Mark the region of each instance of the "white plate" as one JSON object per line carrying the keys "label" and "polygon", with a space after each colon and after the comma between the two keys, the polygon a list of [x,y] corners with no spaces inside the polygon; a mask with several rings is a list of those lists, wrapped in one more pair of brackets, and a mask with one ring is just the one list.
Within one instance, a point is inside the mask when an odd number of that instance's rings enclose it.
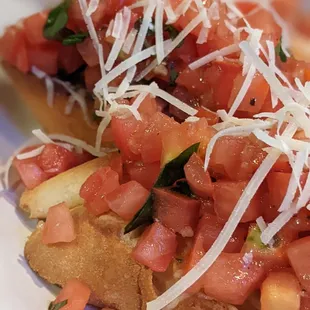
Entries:
{"label": "white plate", "polygon": [[[46,310],[50,301],[54,299],[54,294],[59,290],[55,287],[49,286],[32,272],[23,258],[23,250],[27,237],[37,223],[26,218],[24,214],[0,195],[0,207],[1,211],[0,224],[0,310]],[[4,76],[0,69],[0,164],[3,164],[16,148],[31,136],[31,129],[38,127],[37,123],[32,119],[30,115],[19,101],[18,96],[10,86]],[[21,18],[41,10],[45,7],[50,6],[61,1],[57,0],[0,0],[1,13],[0,18],[0,32],[1,34],[6,26],[16,22]]]}

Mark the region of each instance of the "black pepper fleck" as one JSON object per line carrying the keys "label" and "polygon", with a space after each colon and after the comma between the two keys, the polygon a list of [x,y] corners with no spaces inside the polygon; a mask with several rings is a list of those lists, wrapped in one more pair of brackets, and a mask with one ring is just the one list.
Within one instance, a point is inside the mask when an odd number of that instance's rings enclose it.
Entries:
{"label": "black pepper fleck", "polygon": [[256,98],[252,98],[250,101],[250,105],[253,106],[255,106],[256,100]]}

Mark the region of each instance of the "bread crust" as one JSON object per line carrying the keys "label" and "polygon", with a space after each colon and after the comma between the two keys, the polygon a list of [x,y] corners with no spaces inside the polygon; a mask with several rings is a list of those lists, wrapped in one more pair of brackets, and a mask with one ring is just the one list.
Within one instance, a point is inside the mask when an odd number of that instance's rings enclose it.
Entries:
{"label": "bread crust", "polygon": [[80,188],[89,176],[101,167],[106,166],[109,162],[112,154],[103,157],[92,160],[62,173],[48,180],[31,190],[27,190],[22,194],[19,205],[21,209],[29,213],[29,218],[45,219],[49,208],[62,202],[65,202],[67,206],[71,209],[84,203],[83,199],[79,195]]}

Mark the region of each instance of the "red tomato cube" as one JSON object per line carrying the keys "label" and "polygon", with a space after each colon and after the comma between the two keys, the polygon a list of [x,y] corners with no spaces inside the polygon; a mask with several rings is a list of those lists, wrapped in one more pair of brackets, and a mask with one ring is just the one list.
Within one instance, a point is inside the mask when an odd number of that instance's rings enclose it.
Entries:
{"label": "red tomato cube", "polygon": [[74,228],[74,222],[71,214],[69,209],[64,202],[55,206],[49,208],[47,215],[46,221],[43,228],[42,239],[43,244],[53,244],[63,242],[69,243],[75,240],[76,236]]}
{"label": "red tomato cube", "polygon": [[310,237],[306,237],[295,241],[288,245],[287,253],[290,263],[294,270],[298,279],[301,284],[303,288],[310,292],[310,276],[309,278],[310,270]]}
{"label": "red tomato cube", "polygon": [[262,267],[254,261],[246,264],[243,260],[243,254],[227,253],[222,253],[215,262],[205,274],[203,277],[204,279],[204,291],[206,295],[218,300],[236,305],[242,305],[252,292],[258,288],[264,279],[265,272],[263,267]]}
{"label": "red tomato cube", "polygon": [[155,216],[162,224],[185,237],[193,237],[199,218],[200,201],[171,191],[168,189],[160,189],[156,188],[153,190],[154,194],[154,202]]}
{"label": "red tomato cube", "polygon": [[76,161],[76,157],[74,153],[58,145],[54,144],[46,144],[46,145],[42,152],[38,157],[38,162],[40,166],[47,175],[51,177],[59,174],[71,168],[75,165]]}
{"label": "red tomato cube", "polygon": [[[213,244],[218,237],[224,226],[223,224],[218,221],[217,217],[211,214],[206,214],[203,218],[203,225],[201,230],[204,235],[204,241],[203,243],[205,253],[210,249]],[[228,253],[239,253],[241,250],[245,241],[247,234],[247,229],[243,227],[237,227],[234,233],[227,244],[223,251],[223,252]]]}
{"label": "red tomato cube", "polygon": [[139,183],[144,187],[149,190],[152,188],[158,177],[161,169],[160,168],[160,162],[150,163],[151,164],[146,164],[142,162],[134,162],[126,164],[126,170],[129,175],[131,180],[137,181]]}
{"label": "red tomato cube", "polygon": [[[243,192],[247,185],[246,181],[235,182],[233,181],[218,181],[214,183],[214,205],[215,211],[218,217],[222,220],[227,221],[235,207]],[[251,202],[241,220],[242,223],[254,221],[260,216],[262,215],[264,202],[264,195],[263,190],[259,189],[251,201]]]}
{"label": "red tomato cube", "polygon": [[106,195],[105,199],[107,203],[109,208],[125,220],[129,221],[133,218],[136,213],[140,210],[146,201],[150,193],[141,185],[135,181],[131,181],[121,185],[118,188]]}
{"label": "red tomato cube", "polygon": [[13,164],[17,170],[21,179],[27,188],[28,189],[32,189],[39,185],[48,179],[49,177],[41,168],[38,163],[36,156],[35,158],[33,158],[22,160],[14,159]]}
{"label": "red tomato cube", "polygon": [[103,167],[98,170],[94,173],[85,181],[80,190],[80,197],[85,200],[85,206],[89,212],[96,216],[101,215],[109,211],[108,205],[105,199],[105,196],[119,187],[119,177],[118,173],[112,170],[111,167]]}
{"label": "red tomato cube", "polygon": [[177,239],[175,234],[169,229],[165,227],[161,224],[156,222],[145,230],[137,244],[132,253],[133,258],[140,263],[148,267],[152,270],[156,272],[165,272],[167,269],[172,259],[176,252],[177,244]]}
{"label": "red tomato cube", "polygon": [[47,41],[43,35],[43,31],[45,24],[46,24],[49,12],[47,11],[42,11],[44,12],[37,13],[28,17],[23,21],[25,34],[28,42],[33,45],[38,45],[42,43],[46,43]]}
{"label": "red tomato cube", "polygon": [[75,45],[67,46],[62,45],[60,48],[59,53],[59,61],[60,67],[64,69],[68,74],[70,74],[74,72],[81,67],[84,63],[84,62]]}
{"label": "red tomato cube", "polygon": [[191,157],[187,163],[184,168],[186,179],[188,182],[193,193],[198,196],[202,198],[208,199],[208,198],[212,197],[213,191],[213,185],[208,171],[205,171],[203,163],[200,157],[195,152]]}
{"label": "red tomato cube", "polygon": [[271,272],[263,283],[261,289],[261,310],[300,310],[301,292],[301,288],[298,280],[295,275],[290,272],[286,271],[281,271],[279,272]]}
{"label": "red tomato cube", "polygon": [[29,46],[27,50],[28,52],[28,56],[29,62],[31,66],[34,66],[41,70],[47,74],[51,75],[55,75],[58,71],[58,67],[59,45],[57,41],[56,43],[52,42],[54,43],[49,43],[38,45],[33,46]]}
{"label": "red tomato cube", "polygon": [[60,309],[62,310],[84,310],[88,302],[90,297],[91,291],[88,287],[79,280],[75,279],[72,279],[68,281],[60,292],[53,304],[57,304],[63,301],[67,300],[67,304]]}
{"label": "red tomato cube", "polygon": [[113,117],[111,122],[111,126],[115,144],[120,150],[123,157],[124,158],[130,160],[137,160],[139,159],[139,155],[132,152],[129,145],[129,141],[132,136],[137,130],[138,126],[140,122],[136,120],[133,116],[132,116],[125,119],[122,119],[117,117]]}

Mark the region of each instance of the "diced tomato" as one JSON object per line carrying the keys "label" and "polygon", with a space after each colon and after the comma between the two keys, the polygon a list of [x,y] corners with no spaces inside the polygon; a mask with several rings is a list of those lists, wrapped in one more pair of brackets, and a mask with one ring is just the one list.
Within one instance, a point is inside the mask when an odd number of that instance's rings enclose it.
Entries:
{"label": "diced tomato", "polygon": [[138,242],[132,253],[133,258],[140,263],[148,267],[152,270],[156,272],[162,272],[166,271],[172,259],[176,252],[177,246],[177,242],[176,235],[170,230],[159,223],[155,221],[155,223],[145,230]]}
{"label": "diced tomato", "polygon": [[305,232],[310,231],[310,212],[307,208],[303,208],[290,220],[289,225],[289,227],[298,232]]}
{"label": "diced tomato", "polygon": [[25,34],[28,42],[33,45],[38,45],[44,43],[48,42],[47,41],[43,35],[43,31],[45,24],[46,24],[49,12],[47,11],[42,11],[44,12],[37,13],[26,18],[23,22]]}
{"label": "diced tomato", "polygon": [[300,310],[310,310],[310,297],[309,293],[305,292],[302,292],[301,297],[301,301]]}
{"label": "diced tomato", "polygon": [[218,114],[204,107],[198,107],[198,113],[194,116],[198,117],[202,117],[206,118],[207,121],[210,126],[217,124],[219,120]]}
{"label": "diced tomato", "polygon": [[288,245],[287,253],[290,263],[294,270],[298,279],[301,284],[303,288],[310,292],[310,276],[309,278],[310,270],[310,237],[306,237],[295,241]]}
{"label": "diced tomato", "polygon": [[[227,60],[222,62],[213,62],[211,66],[207,66],[204,70],[203,78],[208,87],[203,89],[201,96],[200,104],[205,107],[215,111],[219,109],[228,109],[228,104],[233,87],[234,81],[238,75],[241,71],[241,67],[240,63],[228,62]],[[223,91],[223,85],[225,85],[225,91]]]}
{"label": "diced tomato", "polygon": [[85,69],[84,76],[86,86],[87,90],[92,91],[93,91],[94,88],[96,83],[100,80],[101,76],[101,72],[100,67],[99,65],[93,67],[89,66]]}
{"label": "diced tomato", "polygon": [[289,310],[300,310],[300,299],[301,289],[298,281],[295,275],[290,272],[284,271],[270,273],[263,283],[261,289],[261,310],[280,310],[284,309]]}
{"label": "diced tomato", "polygon": [[87,152],[83,150],[81,153],[74,153],[75,157],[74,166],[77,166],[89,161],[95,158],[94,157],[94,156]]}
{"label": "diced tomato", "polygon": [[67,304],[60,309],[62,310],[84,310],[88,302],[90,297],[91,291],[88,287],[79,280],[75,279],[72,279],[68,281],[67,282],[59,294],[54,302],[54,305],[66,300]]}
{"label": "diced tomato", "polygon": [[[269,85],[261,74],[256,74],[244,98],[236,111],[246,112],[250,115],[253,115],[261,111],[263,105],[269,92]],[[229,109],[230,108],[238,95],[246,77],[240,73],[235,79],[234,84],[228,104]]]}
{"label": "diced tomato", "polygon": [[200,198],[201,205],[200,212],[200,217],[202,217],[206,214],[211,214],[215,215],[214,207],[214,203],[213,199],[202,199]]}
{"label": "diced tomato", "polygon": [[136,132],[140,122],[135,119],[134,116],[132,116],[125,119],[122,119],[117,117],[113,117],[111,122],[111,126],[115,144],[120,150],[123,157],[124,158],[128,160],[137,160],[139,159],[139,155],[133,153],[130,148],[129,143],[129,141],[133,134]]}
{"label": "diced tomato", "polygon": [[281,154],[281,155],[277,161],[273,166],[271,170],[273,172],[284,172],[288,173],[292,172],[292,169],[289,162],[287,155],[283,154]]}
{"label": "diced tomato", "polygon": [[160,172],[160,162],[157,162],[149,164],[145,164],[142,162],[134,162],[126,164],[126,170],[129,175],[131,180],[134,180],[138,182],[144,187],[149,190],[152,188],[158,177]]}
{"label": "diced tomato", "polygon": [[40,166],[47,175],[51,177],[59,174],[73,167],[75,163],[75,158],[76,160],[75,154],[68,150],[58,145],[54,144],[46,144],[46,145],[42,152],[38,158],[38,162]]}
{"label": "diced tomato", "polygon": [[286,252],[287,245],[295,238],[292,234],[284,230],[280,231],[274,239],[275,243],[273,247],[263,244],[260,238],[261,233],[257,225],[252,225],[250,226],[247,239],[242,250],[242,253],[247,253],[252,252],[255,260],[261,262],[264,266],[265,271],[278,270],[283,268],[288,267],[289,264]]}
{"label": "diced tomato", "polygon": [[128,221],[132,219],[136,213],[140,210],[146,201],[150,193],[142,185],[135,181],[131,181],[121,185],[118,188],[106,195],[105,199],[110,209],[124,219]]}
{"label": "diced tomato", "polygon": [[243,261],[243,254],[227,253],[222,253],[215,262],[204,275],[204,291],[206,295],[222,301],[236,305],[242,305],[252,292],[257,289],[263,280],[265,272],[261,266],[254,261],[248,264]]}
{"label": "diced tomato", "polygon": [[195,152],[191,157],[187,163],[184,168],[186,179],[188,182],[193,193],[200,197],[207,199],[212,197],[213,191],[213,185],[208,171],[205,171],[203,163],[200,157]]}
{"label": "diced tomato", "polygon": [[162,166],[179,155],[179,154],[192,145],[196,143],[200,143],[199,152],[204,153],[207,146],[209,142],[213,136],[216,132],[216,130],[209,126],[207,121],[205,118],[201,118],[199,121],[192,123],[185,122],[177,126],[171,130],[166,132],[166,133],[162,138],[163,147],[162,160]]}
{"label": "diced tomato", "polygon": [[[214,183],[214,205],[215,211],[219,218],[224,221],[228,220],[230,216],[242,194],[247,185],[247,181],[232,182],[234,181],[221,181],[221,180]],[[262,215],[264,202],[264,194],[262,189],[259,189],[256,193],[241,220],[242,223],[253,221],[255,221],[258,217]]]}
{"label": "diced tomato", "polygon": [[78,52],[76,46],[73,45],[69,46],[63,46],[63,44],[60,48],[59,55],[59,61],[60,67],[64,69],[69,75],[81,67],[84,63],[84,62],[81,56]]}
{"label": "diced tomato", "polygon": [[[199,104],[199,98],[190,93],[185,87],[180,86],[176,86],[173,91],[172,94],[173,96],[190,106],[196,109],[198,108]],[[179,121],[184,121],[187,117],[188,119],[188,114],[182,111],[176,107],[170,104],[169,109],[169,113]]]}
{"label": "diced tomato", "polygon": [[36,187],[48,179],[49,177],[40,167],[37,161],[37,158],[32,158],[23,160],[14,159],[13,163],[18,172],[21,179],[27,188],[28,189],[32,189]]}
{"label": "diced tomato", "polygon": [[29,46],[27,50],[28,52],[28,56],[30,65],[36,67],[46,73],[50,75],[54,75],[58,72],[58,67],[59,45],[57,41],[56,43],[52,42],[54,43],[49,43],[38,45],[33,46]]}
{"label": "diced tomato", "polygon": [[[87,31],[87,28],[81,10],[80,5],[78,0],[75,0],[71,2],[68,12],[69,19],[68,22],[69,25],[71,30],[82,31]],[[107,2],[105,1],[103,2],[99,2],[98,8],[96,10],[92,15],[92,20],[96,29],[101,29],[102,27],[106,22],[104,18],[106,14],[107,8]],[[91,0],[86,0],[88,4]]]}
{"label": "diced tomato", "polygon": [[232,180],[249,180],[253,174],[258,168],[265,157],[265,153],[258,147],[252,144],[248,137],[231,137],[225,136],[218,139],[215,145],[211,155],[209,167],[210,167],[212,175],[216,177],[227,177]]}
{"label": "diced tomato", "polygon": [[[143,119],[148,119],[152,117],[155,113],[160,112],[160,110],[157,103],[157,99],[153,98],[151,95],[147,95],[143,101],[141,103],[138,109],[138,110],[141,115]],[[137,97],[135,97],[130,101],[130,105],[132,105]]]}
{"label": "diced tomato", "polygon": [[141,151],[142,161],[145,163],[151,163],[160,161],[162,152],[162,136],[168,131],[176,127],[177,123],[171,118],[167,116],[160,112],[156,112],[149,120],[149,125],[147,126],[142,139],[142,146]]}
{"label": "diced tomato", "polygon": [[184,63],[188,64],[194,61],[197,57],[197,52],[196,48],[197,44],[196,45],[197,38],[196,38],[192,35],[188,35],[183,41],[181,45],[172,52],[169,56],[170,59],[174,59],[177,60],[181,59]]}
{"label": "diced tomato", "polygon": [[[203,245],[205,253],[210,249],[214,242],[218,237],[224,226],[221,222],[219,222],[216,216],[211,214],[205,214],[203,220],[203,224],[204,224],[202,229],[204,234],[204,240]],[[247,229],[243,227],[237,227],[234,233],[225,247],[223,252],[228,253],[239,253],[241,250],[245,241],[247,234]]]}
{"label": "diced tomato", "polygon": [[246,14],[250,12],[257,7],[257,4],[256,3],[252,3],[243,2],[239,3],[236,3],[237,8],[244,14]]}
{"label": "diced tomato", "polygon": [[89,212],[97,216],[105,213],[109,211],[108,205],[105,199],[105,196],[119,187],[119,177],[118,173],[112,170],[111,167],[103,167],[98,170],[94,173],[85,181],[80,190],[80,197],[85,200],[85,206]]}
{"label": "diced tomato", "polygon": [[121,181],[123,177],[123,163],[121,155],[117,153],[113,153],[110,160],[109,165],[113,171],[117,172],[119,176],[119,180]]}
{"label": "diced tomato", "polygon": [[154,194],[154,204],[155,216],[162,224],[185,237],[193,237],[199,218],[200,201],[195,199],[190,198],[184,195],[173,192],[168,189],[160,189],[156,188],[153,190]]}
{"label": "diced tomato", "polygon": [[48,211],[46,221],[43,228],[42,239],[43,244],[53,244],[57,243],[64,242],[68,243],[74,241],[76,237],[74,226],[74,222],[71,214],[69,209],[64,202],[55,206],[49,208]]}

